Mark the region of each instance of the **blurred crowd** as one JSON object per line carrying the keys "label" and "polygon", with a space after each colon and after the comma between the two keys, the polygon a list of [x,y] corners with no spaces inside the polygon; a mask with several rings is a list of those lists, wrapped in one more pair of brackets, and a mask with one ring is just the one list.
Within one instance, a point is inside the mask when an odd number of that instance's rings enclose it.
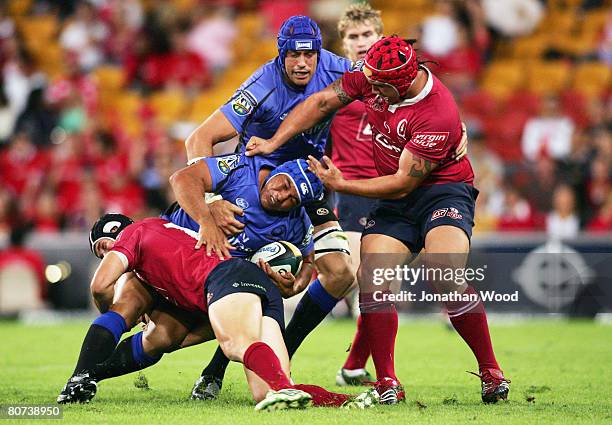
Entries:
{"label": "blurred crowd", "polygon": [[[23,222],[42,233],[86,229],[104,211],[116,211],[136,218],[155,215],[174,199],[168,184],[168,175],[185,164],[183,140],[195,126],[224,101],[256,67],[275,55],[274,33],[286,16],[308,13],[322,25],[326,47],[342,54],[334,24],[349,1],[193,0],[7,0],[0,7],[0,234]],[[454,91],[469,131],[469,154],[475,168],[479,190],[476,232],[541,230],[566,239],[583,232],[612,232],[612,193],[610,185],[612,158],[611,122],[612,10],[607,0],[406,0],[402,1],[371,1],[373,7],[381,9],[386,32],[419,39],[417,46],[432,70]]]}

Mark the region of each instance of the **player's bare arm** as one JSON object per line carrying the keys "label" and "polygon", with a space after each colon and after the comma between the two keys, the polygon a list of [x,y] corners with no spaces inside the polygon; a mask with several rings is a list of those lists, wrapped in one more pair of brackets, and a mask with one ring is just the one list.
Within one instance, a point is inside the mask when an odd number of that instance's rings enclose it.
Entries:
{"label": "player's bare arm", "polygon": [[292,138],[298,134],[303,132],[314,126],[330,114],[352,102],[352,99],[346,94],[342,88],[342,78],[340,78],[321,91],[315,93],[299,104],[291,111],[282,123],[272,138],[268,139],[263,139],[255,136],[250,139],[246,146],[246,156],[252,156],[259,154],[265,155],[273,152]]}
{"label": "player's bare arm", "polygon": [[209,116],[206,120],[195,129],[185,141],[186,150],[188,161],[201,157],[209,157],[213,155],[213,146],[218,143],[226,141],[237,135],[236,131],[230,122],[218,108],[214,113]]}
{"label": "player's bare arm", "polygon": [[310,252],[307,256],[303,257],[301,268],[298,273],[292,288],[292,296],[301,293],[309,284],[311,280],[314,269],[314,252]]}
{"label": "player's bare arm", "polygon": [[462,136],[459,144],[456,149],[454,153],[453,159],[456,161],[460,161],[467,154],[468,146],[467,129],[465,123],[461,121],[462,132]]}
{"label": "player's bare arm", "polygon": [[97,268],[91,283],[90,287],[96,306],[101,313],[106,312],[113,303],[114,291],[114,285],[121,275],[127,271],[127,265],[119,254],[111,251],[107,256],[106,254]]}
{"label": "player's bare arm", "polygon": [[398,199],[406,196],[420,185],[435,168],[438,164],[427,159],[415,155],[405,148],[399,160],[399,168],[395,174],[363,180],[345,180],[341,173],[328,157],[324,156],[321,163],[310,155],[309,160],[310,167],[324,183],[327,188],[343,193],[347,193],[371,198]]}
{"label": "player's bare arm", "polygon": [[175,172],[170,178],[170,183],[172,187],[179,205],[199,224],[198,240],[196,244],[196,249],[199,249],[202,245],[206,245],[206,254],[210,256],[213,251],[222,259],[230,256],[229,251],[232,247],[227,240],[223,231],[218,227],[210,210],[209,206],[205,201],[205,193],[212,190],[212,182],[210,172],[207,165],[203,160]]}

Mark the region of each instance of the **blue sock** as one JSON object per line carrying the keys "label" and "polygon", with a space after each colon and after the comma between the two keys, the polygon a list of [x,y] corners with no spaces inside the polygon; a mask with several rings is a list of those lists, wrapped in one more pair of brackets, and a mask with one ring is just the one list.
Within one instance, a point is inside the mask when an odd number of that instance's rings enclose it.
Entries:
{"label": "blue sock", "polygon": [[140,367],[145,368],[151,365],[156,363],[162,356],[151,357],[145,353],[143,348],[142,339],[143,332],[140,332],[132,336],[131,342],[132,354],[134,360]]}
{"label": "blue sock", "polygon": [[308,286],[307,292],[314,303],[320,307],[322,311],[328,313],[332,310],[339,300],[330,295],[321,284],[318,278]]}
{"label": "blue sock", "polygon": [[115,344],[117,344],[123,333],[127,331],[127,325],[123,317],[119,314],[113,311],[109,311],[99,316],[99,317],[94,320],[93,325],[97,325],[105,328],[111,332],[115,340]]}
{"label": "blue sock", "polygon": [[319,280],[317,279],[310,285],[297,306],[293,316],[286,329],[284,337],[290,359],[297,349],[310,332],[323,320],[336,304],[338,300],[330,295],[322,286]]}

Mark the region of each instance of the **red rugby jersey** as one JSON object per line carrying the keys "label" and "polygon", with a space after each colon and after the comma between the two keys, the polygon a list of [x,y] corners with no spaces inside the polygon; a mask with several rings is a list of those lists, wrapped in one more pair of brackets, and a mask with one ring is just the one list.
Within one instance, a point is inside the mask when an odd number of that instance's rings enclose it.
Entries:
{"label": "red rugby jersey", "polygon": [[369,123],[365,106],[362,102],[355,101],[338,111],[333,119],[331,127],[332,145],[332,162],[342,171],[344,178],[349,180],[368,179],[378,176],[373,157],[372,130]]}
{"label": "red rugby jersey", "polygon": [[208,258],[204,247],[198,250],[194,248],[197,241],[197,233],[181,227],[160,218],[146,218],[127,227],[121,232],[112,250],[125,255],[128,262],[128,270],[133,270],[141,280],[152,287],[161,295],[180,308],[190,311],[207,312],[207,304],[204,298],[204,284],[212,269],[220,263],[219,259],[214,253]]}
{"label": "red rugby jersey", "polygon": [[399,159],[403,149],[407,149],[415,155],[439,163],[437,167],[422,184],[426,185],[458,182],[473,183],[473,171],[467,155],[459,161],[452,160],[452,156],[461,139],[461,124],[457,106],[449,90],[427,69],[428,79],[426,86],[416,97],[404,100],[398,104],[390,105],[381,97],[374,94],[363,72],[355,70],[344,74],[342,78],[342,87],[351,98],[362,101],[365,105],[372,131],[374,161],[379,175],[387,175],[394,174],[398,168]]}

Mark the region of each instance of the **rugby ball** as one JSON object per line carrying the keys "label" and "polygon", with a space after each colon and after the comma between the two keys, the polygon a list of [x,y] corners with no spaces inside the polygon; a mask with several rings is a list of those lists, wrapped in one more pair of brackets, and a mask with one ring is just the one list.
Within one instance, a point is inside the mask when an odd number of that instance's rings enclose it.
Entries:
{"label": "rugby ball", "polygon": [[281,273],[282,272],[290,272],[295,276],[299,272],[302,262],[302,256],[300,250],[294,245],[286,241],[278,241],[265,245],[255,252],[249,259],[253,263],[257,264],[260,258],[268,263],[274,271]]}

